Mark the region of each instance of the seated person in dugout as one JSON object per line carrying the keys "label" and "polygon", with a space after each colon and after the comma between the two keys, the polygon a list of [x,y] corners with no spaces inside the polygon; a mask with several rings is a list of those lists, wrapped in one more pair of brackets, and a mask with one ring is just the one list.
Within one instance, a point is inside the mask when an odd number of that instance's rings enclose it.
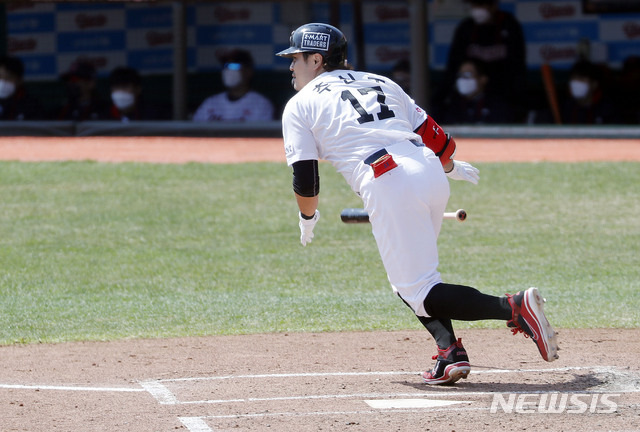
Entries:
{"label": "seated person in dugout", "polygon": [[24,85],[23,79],[24,75],[24,64],[20,58],[11,56],[2,56],[0,59],[0,120],[42,120],[46,117],[42,106],[39,100],[28,93]]}
{"label": "seated person in dugout", "polygon": [[109,78],[112,103],[106,117],[107,120],[116,120],[124,122],[140,120],[165,120],[170,119],[169,111],[155,103],[152,103],[144,99],[142,92],[142,80],[140,75],[137,70],[129,67],[117,67],[111,73]]}
{"label": "seated person in dugout", "polygon": [[194,114],[193,121],[201,122],[214,121],[268,121],[274,119],[274,108],[271,101],[251,88],[251,81],[254,75],[254,63],[251,54],[244,50],[234,50],[226,53],[219,58],[223,65],[222,76],[225,91],[209,97],[200,105]]}
{"label": "seated person in dugout", "polygon": [[439,104],[434,102],[434,113],[443,124],[486,124],[509,123],[514,123],[513,110],[502,96],[488,91],[489,78],[483,63],[476,59],[466,59],[460,64],[455,83],[455,89]]}
{"label": "seated person in dugout", "polygon": [[561,116],[563,124],[609,124],[618,122],[619,118],[612,101],[603,87],[603,82],[601,71],[596,64],[586,61],[577,61],[570,70],[567,95],[561,100],[560,107]]}
{"label": "seated person in dugout", "polygon": [[59,120],[72,120],[76,121],[99,120],[104,119],[108,108],[108,103],[100,98],[96,90],[96,69],[93,64],[85,61],[77,61],[71,64],[69,70],[60,77],[64,84],[67,94],[67,100],[64,106],[57,111],[56,118]]}

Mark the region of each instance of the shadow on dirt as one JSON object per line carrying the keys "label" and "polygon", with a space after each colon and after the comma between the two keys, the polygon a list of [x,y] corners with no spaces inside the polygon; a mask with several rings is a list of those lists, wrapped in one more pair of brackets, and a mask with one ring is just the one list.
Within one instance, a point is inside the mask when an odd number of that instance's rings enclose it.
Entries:
{"label": "shadow on dirt", "polygon": [[[564,373],[543,373],[539,372],[531,373],[522,372],[515,377],[502,374],[491,375],[486,373],[473,375],[473,370],[468,379],[463,379],[450,386],[429,386],[421,382],[397,381],[393,383],[416,389],[446,394],[447,392],[460,391],[484,393],[488,392],[503,393],[517,393],[568,392],[591,392],[604,390],[611,382],[604,378],[602,374],[597,372],[573,373],[568,372]],[[497,381],[490,381],[493,377]]]}

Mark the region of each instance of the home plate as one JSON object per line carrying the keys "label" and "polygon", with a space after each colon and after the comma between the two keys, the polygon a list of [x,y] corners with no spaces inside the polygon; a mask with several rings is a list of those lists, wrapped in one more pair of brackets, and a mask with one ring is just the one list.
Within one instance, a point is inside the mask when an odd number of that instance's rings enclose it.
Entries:
{"label": "home plate", "polygon": [[467,401],[435,400],[423,399],[393,399],[389,400],[364,400],[370,407],[378,409],[405,408],[430,408],[446,406],[463,403],[471,403]]}

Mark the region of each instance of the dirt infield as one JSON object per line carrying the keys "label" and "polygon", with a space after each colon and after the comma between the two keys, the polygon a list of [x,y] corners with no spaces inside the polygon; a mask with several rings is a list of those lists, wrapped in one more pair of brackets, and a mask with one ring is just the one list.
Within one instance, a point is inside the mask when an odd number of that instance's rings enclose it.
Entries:
{"label": "dirt infield", "polygon": [[[424,331],[306,334],[277,334],[173,339],[75,343],[3,347],[0,351],[3,365],[0,376],[1,431],[154,431],[187,430],[192,432],[225,431],[279,431],[290,432],[327,430],[346,431],[491,431],[504,430],[621,431],[638,430],[640,419],[640,330],[560,330],[561,359],[553,363],[542,362],[533,343],[504,329],[459,331],[471,358],[472,372],[469,378],[449,387],[432,388],[422,384],[418,373],[432,364],[433,343]],[[552,414],[543,413],[552,407],[559,412]],[[551,407],[549,398],[555,394],[555,401]]]}
{"label": "dirt infield", "polygon": [[[426,331],[303,334],[299,333],[195,338],[0,346],[0,431],[155,431],[186,430],[191,432],[246,431],[493,431],[502,430],[623,431],[640,430],[640,329],[560,329],[560,360],[549,364],[541,360],[532,341],[511,334],[506,328],[498,330],[459,330],[471,358],[472,372],[469,378],[451,387],[435,388],[423,385],[418,374],[432,365],[433,343]],[[0,159],[28,161],[57,160],[141,161],[167,163],[199,162],[284,161],[281,139],[109,138],[1,138]],[[640,160],[640,140],[593,141],[581,140],[486,140],[460,139],[458,158],[471,161],[549,161]]]}
{"label": "dirt infield", "polygon": [[[140,161],[145,162],[168,163],[202,162],[213,163],[226,163],[268,161],[284,161],[283,141],[278,138],[215,138],[135,137],[68,137],[60,138],[0,137],[0,160],[36,161],[89,160],[108,162]],[[457,159],[478,162],[511,162],[542,161],[575,162],[606,160],[611,161],[640,161],[640,140],[627,139],[613,140],[579,139],[490,139],[458,138]]]}

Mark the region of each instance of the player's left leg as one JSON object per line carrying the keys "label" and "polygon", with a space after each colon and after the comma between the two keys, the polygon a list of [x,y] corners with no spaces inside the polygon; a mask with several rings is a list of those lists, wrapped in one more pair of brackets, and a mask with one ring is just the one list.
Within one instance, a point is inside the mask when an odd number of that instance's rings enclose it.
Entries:
{"label": "player's left leg", "polygon": [[507,297],[498,297],[485,294],[474,288],[469,286],[441,283],[432,287],[424,301],[425,310],[429,316],[439,318],[444,318],[468,321],[491,319],[508,320],[512,318],[512,309]]}
{"label": "player's left leg", "polygon": [[453,319],[467,321],[490,319],[496,319],[508,321],[507,326],[512,328],[513,334],[521,332],[533,340],[544,360],[550,362],[558,358],[557,334],[545,316],[543,308],[545,301],[540,294],[537,288],[533,288],[503,297],[498,297],[484,294],[474,288],[466,286],[441,283],[432,287],[424,302],[426,312],[433,317],[443,319]]}

